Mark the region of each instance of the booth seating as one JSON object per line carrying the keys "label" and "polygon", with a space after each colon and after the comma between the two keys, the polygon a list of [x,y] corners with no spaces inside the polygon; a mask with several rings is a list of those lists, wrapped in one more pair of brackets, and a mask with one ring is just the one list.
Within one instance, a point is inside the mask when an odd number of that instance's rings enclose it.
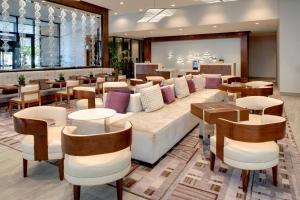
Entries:
{"label": "booth seating", "polygon": [[39,89],[39,85],[27,85],[20,87],[20,89],[19,96],[17,97],[11,98],[9,101],[9,112],[11,116],[12,114],[12,110],[14,106],[17,106],[19,111],[21,107],[23,109],[27,106],[25,105],[29,106],[33,104],[41,105],[41,98]]}
{"label": "booth seating", "polygon": [[216,156],[222,161],[230,166],[237,168],[242,169],[243,192],[247,192],[248,182],[249,170],[262,170],[272,168],[273,176],[273,184],[277,187],[277,179],[279,156],[279,147],[276,141],[284,138],[285,134],[286,119],[280,116],[268,115],[256,115],[255,117],[251,116],[249,121],[244,121],[236,122],[220,119],[217,122],[217,128],[216,135],[210,138],[211,161],[210,166],[212,171],[214,170],[215,156]]}
{"label": "booth seating", "polygon": [[56,105],[57,103],[58,98],[63,99],[63,97],[66,97],[67,99],[67,106],[68,108],[72,107],[70,105],[70,100],[73,95],[73,88],[79,86],[79,81],[77,80],[70,80],[66,81],[66,87],[62,90],[57,92],[55,98]]}
{"label": "booth seating", "polygon": [[109,133],[103,133],[88,135],[89,134],[81,135],[76,133],[76,127],[72,126],[66,127],[63,129],[62,140],[65,156],[64,165],[64,174],[67,181],[73,185],[74,200],[80,200],[80,190],[81,186],[88,186],[101,185],[115,181],[116,180],[118,200],[122,200],[123,184],[123,179],[129,172],[131,168],[131,154],[132,132],[132,126],[130,122],[126,122],[124,129]]}
{"label": "booth seating", "polygon": [[73,88],[75,98],[79,99],[80,100],[76,101],[76,108],[79,110],[83,109],[102,108],[103,106],[103,102],[101,98],[96,98],[96,91],[94,87],[77,87]]}
{"label": "booth seating", "polygon": [[58,160],[58,167],[60,180],[63,180],[63,154],[61,146],[61,133],[62,129],[66,124],[66,109],[59,107],[43,106],[35,107],[27,108],[14,114],[13,119],[15,132],[25,135],[21,143],[22,152],[23,160],[23,176],[27,178],[27,170],[28,160],[35,161]]}

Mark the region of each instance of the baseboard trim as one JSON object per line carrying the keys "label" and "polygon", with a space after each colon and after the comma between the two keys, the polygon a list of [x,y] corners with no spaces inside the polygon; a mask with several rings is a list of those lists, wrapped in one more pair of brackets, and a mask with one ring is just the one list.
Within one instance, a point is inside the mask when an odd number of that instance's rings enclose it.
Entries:
{"label": "baseboard trim", "polygon": [[291,96],[296,97],[300,97],[300,93],[296,93],[284,92],[280,92],[280,95],[285,96]]}

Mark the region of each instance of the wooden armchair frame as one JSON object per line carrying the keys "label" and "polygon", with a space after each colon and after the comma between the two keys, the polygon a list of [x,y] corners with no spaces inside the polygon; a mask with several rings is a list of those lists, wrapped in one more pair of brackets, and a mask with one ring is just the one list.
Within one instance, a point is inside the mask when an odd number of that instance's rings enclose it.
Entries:
{"label": "wooden armchair frame", "polygon": [[74,97],[78,99],[87,99],[88,101],[88,109],[92,109],[96,107],[96,102],[95,100],[96,96],[96,92],[91,91],[77,90],[72,91],[74,92]]}
{"label": "wooden armchair frame", "polygon": [[[13,117],[14,127],[15,131],[20,134],[27,135],[33,135],[34,139],[34,160],[37,161],[48,160],[48,127],[47,122],[43,120],[31,119],[19,118],[15,116]],[[59,176],[60,180],[63,180],[64,176],[63,175],[63,159],[59,159],[58,162]],[[27,178],[27,170],[28,162],[27,160],[23,158],[23,176]]]}
{"label": "wooden armchair frame", "polygon": [[[285,133],[286,121],[274,123],[260,125],[256,125],[242,124],[223,119],[218,119],[216,125],[216,155],[212,151],[211,154],[210,168],[213,172],[215,160],[215,156],[217,156],[220,160],[224,161],[224,147],[225,137],[236,141],[252,143],[259,143],[272,141],[276,141],[285,138]],[[247,189],[248,179],[248,170],[242,170],[243,189],[244,193]],[[273,175],[273,183],[276,187],[277,183],[277,178],[278,166],[274,166],[272,169]]]}
{"label": "wooden armchair frame", "polygon": [[[74,93],[73,89],[74,88],[79,86],[79,83],[78,85],[70,86],[66,86],[66,91],[68,91],[64,94],[65,93],[56,93],[55,96],[55,101],[57,106],[57,104],[58,98],[63,99],[65,96],[67,99],[67,106],[68,108],[72,107],[70,105],[70,100]],[[73,92],[71,92],[72,90]]]}
{"label": "wooden armchair frame", "polygon": [[[11,117],[12,115],[12,110],[14,106],[18,106],[19,108],[21,105],[21,109],[24,109],[26,106],[27,103],[28,107],[32,104],[36,104],[37,103],[40,107],[41,105],[41,97],[39,89],[34,91],[22,92],[20,94],[20,100],[16,100],[12,99],[9,100],[9,106],[8,104],[9,109],[9,113]],[[33,94],[37,94],[39,98],[30,100],[25,100],[25,96],[27,95],[31,95]]]}
{"label": "wooden armchair frame", "polygon": [[269,86],[265,86],[267,87],[256,88],[246,87],[247,88],[242,88],[241,92],[241,96],[243,97],[252,96],[265,96],[267,97],[273,95],[273,87]]}
{"label": "wooden armchair frame", "polygon": [[[130,126],[122,130],[104,134],[101,133],[97,134],[89,135],[65,134],[63,129],[62,132],[62,144],[64,153],[73,156],[88,156],[106,154],[116,152],[127,148],[131,148],[132,140],[132,125],[129,121]],[[123,179],[116,180],[117,186],[117,190],[118,200],[122,200],[123,183]],[[80,200],[80,190],[81,186],[77,185],[73,185],[74,200]]]}

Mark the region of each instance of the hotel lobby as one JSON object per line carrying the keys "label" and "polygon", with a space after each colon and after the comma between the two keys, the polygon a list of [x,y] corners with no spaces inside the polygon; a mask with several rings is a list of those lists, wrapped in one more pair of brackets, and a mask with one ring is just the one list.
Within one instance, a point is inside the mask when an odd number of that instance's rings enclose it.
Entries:
{"label": "hotel lobby", "polygon": [[196,200],[300,200],[300,58],[299,54],[300,40],[300,0],[61,0],[0,0],[0,199],[15,200],[23,199],[40,200]]}

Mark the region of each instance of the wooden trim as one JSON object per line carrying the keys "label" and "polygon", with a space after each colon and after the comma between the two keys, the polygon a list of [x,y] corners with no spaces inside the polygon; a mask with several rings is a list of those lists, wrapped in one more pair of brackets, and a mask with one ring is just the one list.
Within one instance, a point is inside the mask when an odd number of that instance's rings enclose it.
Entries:
{"label": "wooden trim", "polygon": [[132,124],[129,128],[119,131],[103,134],[102,133],[98,134],[89,135],[65,134],[63,129],[62,132],[62,140],[63,150],[66,154],[74,156],[87,156],[103,154],[111,153],[116,152],[122,150],[131,146],[132,140]]}
{"label": "wooden trim", "polygon": [[223,161],[224,155],[224,143],[225,137],[237,141],[253,143],[258,143],[272,141],[276,141],[281,139],[285,137],[286,121],[275,123],[259,125],[255,125],[241,124],[230,121],[223,119],[218,119],[216,124],[217,128],[217,139],[216,152],[217,156]]}
{"label": "wooden trim", "polygon": [[130,92],[130,88],[128,87],[103,87],[103,93],[106,93],[110,91],[115,91],[122,90]]}
{"label": "wooden trim", "polygon": [[272,106],[265,109],[264,110],[264,114],[274,115],[278,116],[282,116],[283,113],[284,103],[281,104],[276,106]]}
{"label": "wooden trim", "polygon": [[144,57],[145,61],[150,61],[151,63],[151,46],[152,42],[165,42],[172,41],[197,40],[216,39],[237,38],[241,38],[241,77],[243,82],[248,82],[249,70],[249,31],[244,31],[246,32],[237,32],[219,33],[207,34],[185,35],[172,36],[145,38],[144,41]]}
{"label": "wooden trim", "polygon": [[242,97],[253,96],[265,96],[267,97],[273,95],[273,87],[267,86],[269,87],[253,88],[248,87],[244,88],[241,88],[241,95]]}
{"label": "wooden trim", "polygon": [[88,101],[88,109],[96,108],[95,97],[96,99],[96,93],[91,91],[78,90],[74,90],[74,97],[78,99],[87,99]]}
{"label": "wooden trim", "polygon": [[47,122],[42,120],[31,119],[19,118],[15,116],[13,116],[14,128],[15,131],[20,134],[27,135],[33,135],[34,137],[34,156],[35,160],[41,161],[42,160],[48,160],[48,137],[47,139],[48,131]]}

